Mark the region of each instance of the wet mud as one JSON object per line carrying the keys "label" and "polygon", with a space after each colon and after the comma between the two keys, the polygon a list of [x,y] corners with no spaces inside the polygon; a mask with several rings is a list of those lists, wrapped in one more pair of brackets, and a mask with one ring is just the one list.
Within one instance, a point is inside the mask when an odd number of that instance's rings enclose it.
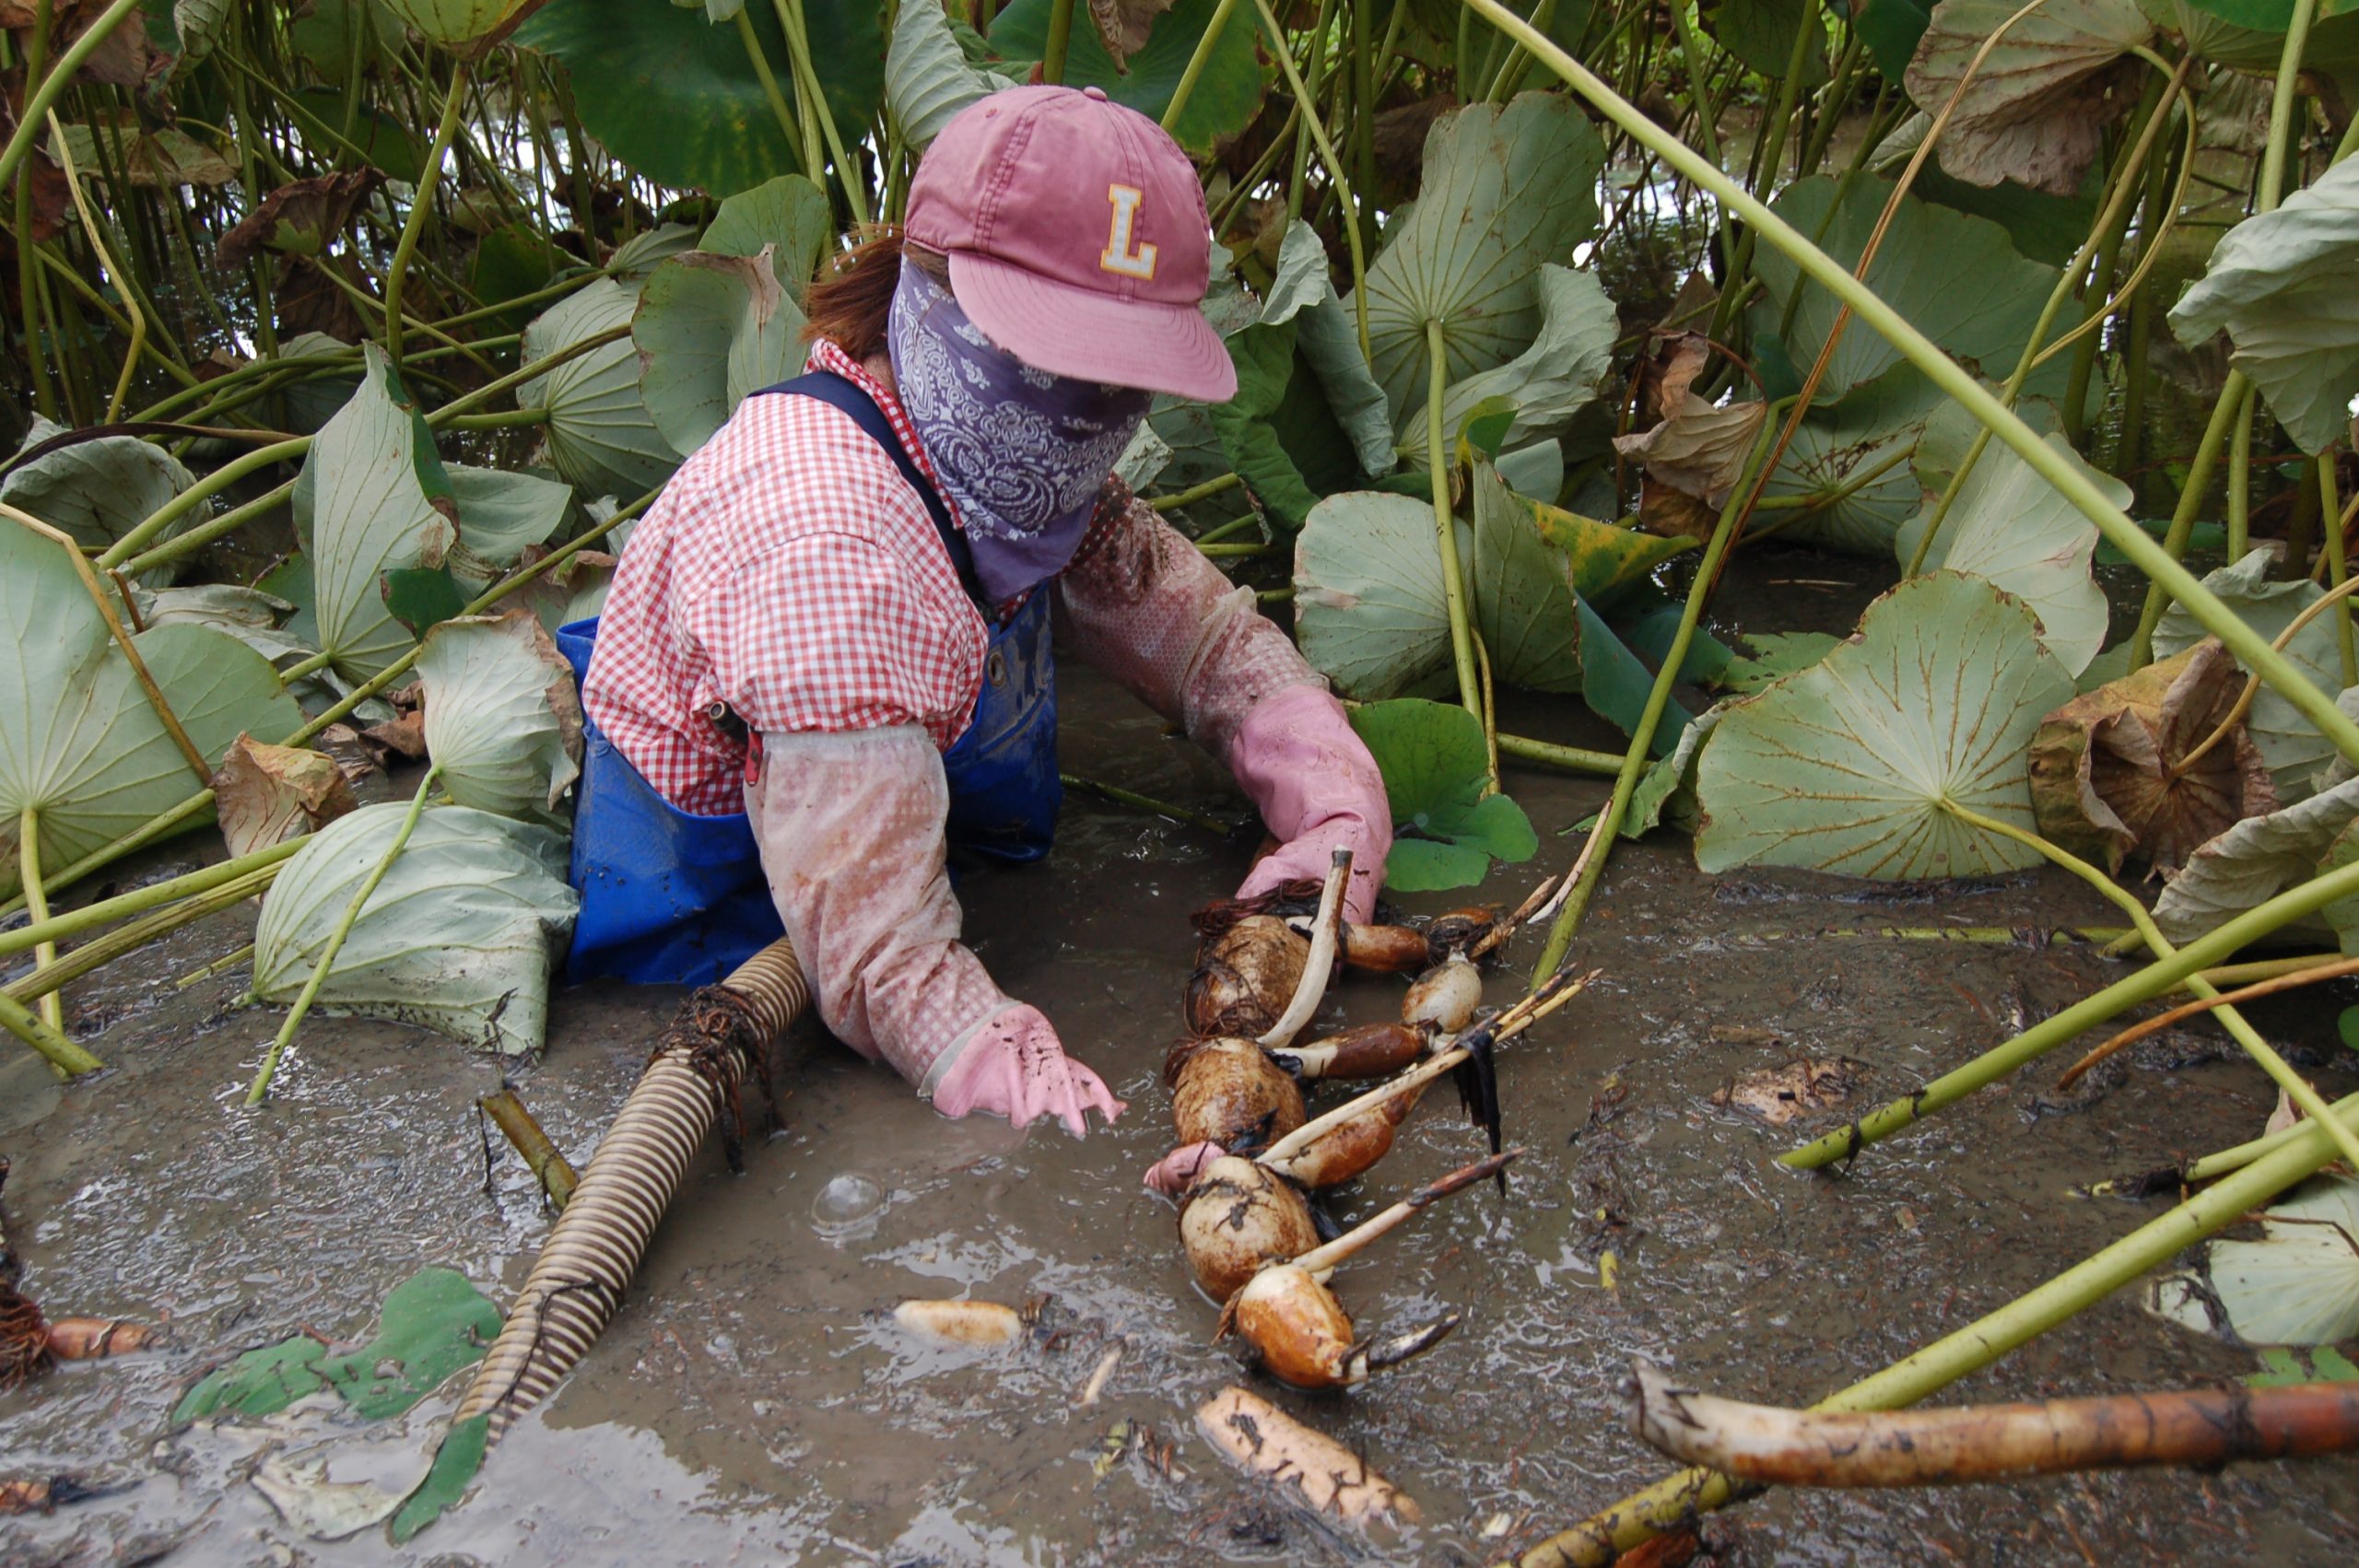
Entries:
{"label": "wet mud", "polygon": [[[1574,956],[1598,981],[1498,1060],[1508,1141],[1527,1146],[1503,1202],[1488,1187],[1450,1200],[1339,1272],[1333,1285],[1366,1333],[1463,1310],[1458,1335],[1407,1368],[1344,1396],[1297,1396],[1241,1367],[1179,1250],[1173,1211],[1139,1184],[1169,1139],[1160,1066],[1191,958],[1187,912],[1234,889],[1253,847],[1074,794],[1047,862],[965,879],[968,935],[1009,992],[1038,1003],[1132,1108],[1109,1134],[939,1119],[886,1071],[806,1035],[779,1077],[783,1122],[733,1177],[712,1148],[693,1170],[619,1317],[577,1373],[496,1450],[467,1503],[403,1549],[376,1528],[334,1544],[302,1538],[245,1480],[265,1449],[338,1439],[332,1416],[172,1433],[166,1417],[201,1369],[300,1330],[361,1339],[389,1288],[426,1263],[454,1267],[504,1303],[548,1227],[530,1176],[474,1113],[504,1065],[405,1027],[323,1018],[309,1024],[266,1110],[238,1103],[278,1013],[234,1011],[241,970],[179,990],[171,981],[248,940],[252,912],[224,914],[74,989],[81,1031],[112,1071],[62,1088],[24,1051],[0,1058],[0,1150],[15,1159],[4,1199],[27,1290],[53,1309],[167,1320],[172,1349],[58,1372],[0,1398],[0,1472],[73,1472],[111,1490],[52,1516],[0,1520],[6,1563],[1009,1563],[1497,1561],[1662,1473],[1667,1464],[1623,1431],[1620,1383],[1634,1355],[1731,1397],[1805,1404],[1966,1323],[2160,1212],[2164,1200],[2091,1199],[2080,1189],[2254,1136],[2274,1092],[2209,1025],[2167,1033],[2071,1095],[2051,1091],[2060,1057],[1825,1176],[1785,1172],[1772,1158],[1846,1113],[1806,1108],[1782,1128],[1712,1097],[1743,1075],[1802,1058],[1843,1063],[1858,1106],[1907,1091],[2118,973],[2086,948],[1885,939],[1882,927],[2111,925],[2112,911],[2073,883],[2044,873],[1915,889],[1776,872],[1702,877],[1675,836],[1620,848]],[[2341,1459],[1887,1494],[1775,1493],[1720,1516],[1709,1533],[1730,1562],[1820,1564],[2349,1562],[2359,1537],[2359,1464]],[[1363,1454],[1423,1505],[1424,1525],[1379,1543],[1345,1535],[1227,1470],[1191,1425],[1195,1406],[1238,1381]],[[2126,1292],[1953,1390],[1961,1400],[2099,1393],[2227,1381],[2257,1369],[2251,1354],[2155,1321]],[[562,1150],[582,1163],[678,994],[598,985],[556,997],[546,1059],[503,1068]],[[1105,683],[1065,665],[1065,767],[1207,812],[1244,814],[1220,769]],[[1869,596],[1849,562],[1770,551],[1723,617],[1759,629],[1845,625]],[[1333,1205],[1347,1221],[1475,1156],[1480,1139],[1443,1094],[1427,1100],[1386,1161]],[[1508,785],[1543,833],[1540,860],[1496,872],[1480,896],[1511,901],[1569,858],[1606,785],[1510,766]],[[1041,1308],[1032,1335],[1006,1351],[921,1345],[881,1316],[905,1297],[962,1295]],[[2332,1095],[2359,1086],[2332,1027],[2344,993],[2313,993],[2255,1016]],[[1620,742],[1557,702],[1507,706],[1516,731],[1618,750]],[[1324,1022],[1390,1016],[1401,981],[1358,976],[1330,999]],[[1511,998],[1540,942],[1517,941],[1488,1000]],[[139,866],[139,881],[188,868],[204,853],[194,839]],[[429,1442],[455,1386],[409,1417],[410,1443]],[[1115,1348],[1122,1353],[1093,1406],[1079,1396]],[[1402,900],[1425,911],[1466,902],[1462,893]]]}

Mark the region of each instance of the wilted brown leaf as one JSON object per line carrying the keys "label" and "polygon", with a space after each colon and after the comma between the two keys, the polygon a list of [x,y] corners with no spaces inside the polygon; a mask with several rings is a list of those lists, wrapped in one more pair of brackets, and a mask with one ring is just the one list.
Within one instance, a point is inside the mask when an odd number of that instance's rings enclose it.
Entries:
{"label": "wilted brown leaf", "polygon": [[356,800],[337,762],[317,751],[260,743],[241,735],[212,780],[220,825],[231,856],[241,856],[316,829],[355,808]]}
{"label": "wilted brown leaf", "polygon": [[1127,58],[1146,45],[1156,18],[1172,6],[1176,0],[1088,0],[1088,10],[1107,51],[1118,67],[1127,73]]}
{"label": "wilted brown leaf", "polygon": [[1772,1126],[1783,1126],[1802,1113],[1839,1106],[1851,1098],[1861,1065],[1845,1059],[1798,1059],[1783,1065],[1743,1074],[1709,1097],[1714,1106],[1743,1110],[1756,1115]]}
{"label": "wilted brown leaf", "polygon": [[[169,64],[170,58],[155,49],[148,39],[140,11],[136,10],[119,20],[85,62],[76,80],[135,88],[143,84],[151,74]],[[53,6],[48,55],[53,61],[80,38],[107,8],[107,0],[60,0]],[[39,8],[29,0],[0,0],[0,27],[14,35],[19,55],[37,18]]]}
{"label": "wilted brown leaf", "polygon": [[2052,841],[2114,872],[2134,855],[2160,869],[2176,869],[2195,850],[2237,820],[2272,811],[2277,803],[2270,775],[2242,724],[2189,766],[2185,760],[2232,711],[2243,683],[2236,662],[2215,638],[2082,696],[2048,716],[2034,738],[2030,754],[2031,790],[2039,830]]}
{"label": "wilted brown leaf", "polygon": [[217,257],[222,266],[238,271],[263,250],[311,256],[320,255],[346,225],[360,205],[384,178],[381,170],[366,169],[297,181],[274,190],[218,241]]}
{"label": "wilted brown leaf", "polygon": [[[2135,0],[2050,0],[2016,22],[1993,44],[1993,38],[2020,7],[2015,0],[1946,0],[1936,7],[1904,77],[1908,96],[1930,110],[1958,99],[1937,150],[1943,170],[1978,186],[1997,186],[2005,179],[2057,196],[2073,197],[2103,146],[2107,131],[2133,107],[2145,64],[2129,51],[2154,37],[2154,26]],[[1978,57],[1981,62],[1969,81],[1965,74]]]}
{"label": "wilted brown leaf", "polygon": [[1738,481],[1767,411],[1766,404],[1753,400],[1716,406],[1682,386],[1672,404],[1669,415],[1649,431],[1614,438],[1616,451],[1643,463],[1649,479],[1698,499],[1716,513]]}

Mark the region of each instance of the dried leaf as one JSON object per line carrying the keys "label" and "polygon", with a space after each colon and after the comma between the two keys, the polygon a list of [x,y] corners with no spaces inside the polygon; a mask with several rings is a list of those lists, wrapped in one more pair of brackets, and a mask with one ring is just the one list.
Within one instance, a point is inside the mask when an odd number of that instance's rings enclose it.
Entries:
{"label": "dried leaf", "polygon": [[1781,1065],[1743,1074],[1710,1095],[1710,1103],[1719,1107],[1739,1109],[1760,1117],[1771,1126],[1783,1126],[1803,1113],[1837,1106],[1851,1098],[1862,1065],[1845,1059],[1799,1059]]}
{"label": "dried leaf", "polygon": [[[1935,9],[1904,78],[1910,98],[1930,108],[1958,100],[1938,149],[1942,168],[1957,179],[1988,188],[2007,180],[2054,195],[2072,197],[2102,148],[2106,133],[2134,104],[2136,82],[2146,67],[2130,51],[2153,37],[2154,26],[2132,0],[2050,0],[2016,22],[1994,46],[1991,36],[2021,8],[2015,0],[1943,0]],[[1960,84],[1979,54],[1980,65],[1960,93]]]}
{"label": "dried leaf", "polygon": [[1723,505],[1740,475],[1766,414],[1766,404],[1755,400],[1715,406],[1682,385],[1669,404],[1671,413],[1649,431],[1615,438],[1616,451],[1642,462],[1650,480],[1699,500],[1715,510]]}
{"label": "dried leaf", "polygon": [[217,258],[224,269],[241,270],[263,250],[311,256],[321,256],[384,176],[372,167],[298,181],[273,190],[218,242]]}
{"label": "dried leaf", "polygon": [[357,802],[336,761],[314,750],[257,743],[249,736],[240,736],[212,780],[221,828],[233,858],[274,846],[313,830],[356,808]]}
{"label": "dried leaf", "polygon": [[1107,52],[1118,67],[1127,71],[1127,58],[1145,46],[1157,17],[1170,8],[1176,0],[1088,0],[1088,11]]}
{"label": "dried leaf", "polygon": [[2175,871],[2200,847],[2239,820],[2275,810],[2276,795],[2269,773],[2242,722],[2182,773],[2184,758],[2212,733],[2234,708],[2244,681],[2234,659],[2216,638],[2071,700],[2044,720],[2031,744],[2030,766],[2033,804],[2042,835],[2114,872],[2133,855]]}

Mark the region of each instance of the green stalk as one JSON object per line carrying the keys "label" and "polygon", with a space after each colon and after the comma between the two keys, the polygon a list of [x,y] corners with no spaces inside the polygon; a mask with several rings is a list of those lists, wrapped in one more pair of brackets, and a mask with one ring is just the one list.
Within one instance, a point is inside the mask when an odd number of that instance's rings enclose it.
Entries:
{"label": "green stalk", "polygon": [[1462,705],[1481,721],[1484,711],[1479,696],[1471,631],[1456,539],[1450,493],[1451,462],[1444,426],[1444,404],[1447,383],[1447,362],[1442,323],[1437,319],[1426,322],[1430,372],[1426,412],[1427,443],[1431,494],[1455,668]]}
{"label": "green stalk", "polygon": [[101,569],[117,569],[200,502],[227,488],[246,475],[308,453],[313,438],[303,437],[254,450],[225,463],[171,499],[120,538],[96,559]]}
{"label": "green stalk", "polygon": [[[1241,476],[1229,472],[1169,496],[1155,497],[1149,504],[1152,509],[1161,513],[1180,509],[1227,491],[1242,483]],[[1201,541],[1206,543],[1227,535],[1222,531],[1238,532],[1240,524],[1249,524],[1254,520],[1250,513],[1203,535]]]}
{"label": "green stalk", "polygon": [[2307,38],[2316,12],[2316,0],[2294,0],[2275,81],[2257,206],[2261,214],[2275,210],[2282,199],[2287,160],[2293,140],[2292,126],[2294,107],[2300,96],[2298,79]]}
{"label": "green stalk", "polygon": [[[747,11],[741,7],[735,18],[736,29],[743,47],[785,137],[803,163],[804,174],[816,181],[824,181],[824,170],[816,160],[817,148],[804,137],[803,129],[779,85]],[[590,221],[586,205],[580,218],[587,234]]]}
{"label": "green stalk", "polygon": [[1225,837],[1233,830],[1234,825],[1220,819],[1119,787],[1063,772],[1059,777],[1065,787],[1181,824],[1198,827]]}
{"label": "green stalk", "polygon": [[0,152],[0,189],[11,188],[20,168],[35,144],[40,128],[85,63],[104,44],[119,24],[141,7],[142,0],[113,0],[56,60],[19,111],[16,130]]}
{"label": "green stalk", "polygon": [[[2082,1312],[2315,1173],[2337,1156],[2337,1145],[2321,1126],[2300,1123],[2281,1147],[2006,1305],[1825,1399],[1815,1409],[1830,1410],[1892,1410],[1918,1402]],[[1719,1508],[1738,1494],[1735,1481],[1718,1472],[1694,1467],[1666,1478],[1518,1558],[1520,1568],[1608,1564],[1618,1554],[1703,1511]]]}
{"label": "green stalk", "polygon": [[428,766],[397,833],[385,852],[356,891],[314,962],[312,969],[286,1018],[244,1099],[252,1107],[264,1103],[286,1049],[333,967],[335,959],[366,905],[406,844],[425,809],[430,791],[440,778],[440,764]]}
{"label": "green stalk", "polygon": [[2256,390],[2249,382],[2241,390],[2230,439],[2226,506],[2226,552],[2231,564],[2243,558],[2249,549],[2249,524],[2252,440]]}
{"label": "green stalk", "polygon": [[1604,85],[1602,81],[1496,0],[1462,0],[1526,46],[1599,111],[1695,184],[1718,198],[1882,336],[1934,384],[2000,437],[2141,569],[2179,599],[2206,630],[2220,637],[2231,652],[2318,728],[2345,757],[2359,764],[2359,726],[2290,662],[2106,497],[2098,487],[1902,316],[1772,211]]}
{"label": "green stalk", "polygon": [[[22,264],[26,256],[39,254],[45,263],[52,263],[45,248],[32,241],[31,169],[28,166],[18,169],[14,182],[14,232],[19,251],[19,295],[25,355],[36,407],[42,415],[55,421],[58,406],[41,343],[42,298],[41,277],[38,269]],[[37,0],[32,25],[26,45],[26,81],[44,79],[47,41],[53,20],[53,0]]]}
{"label": "green stalk", "polygon": [[[1219,0],[1196,44],[1160,122],[1166,133],[1173,132],[1191,96],[1199,79],[1221,37],[1238,0]],[[1283,50],[1287,46],[1282,35],[1276,41],[1276,47]],[[1297,101],[1297,111],[1309,100],[1298,98]]]}
{"label": "green stalk", "polygon": [[22,1004],[48,998],[62,988],[198,919],[228,909],[265,891],[279,872],[280,866],[276,863],[141,917],[67,954],[64,958],[5,987],[5,994]]}
{"label": "green stalk", "polygon": [[471,69],[467,61],[455,64],[438,125],[425,156],[412,202],[384,277],[385,346],[393,370],[398,375],[401,364],[403,341],[401,301],[405,275],[432,205],[443,166],[457,128]]}
{"label": "green stalk", "polygon": [[1043,82],[1050,85],[1062,85],[1073,20],[1074,0],[1052,0],[1050,21],[1045,41],[1041,70]]}
{"label": "green stalk", "polygon": [[1617,776],[1625,758],[1612,754],[1543,742],[1499,731],[1495,738],[1499,754],[1581,774]]}
{"label": "green stalk", "polygon": [[[19,819],[19,877],[30,925],[38,927],[48,920],[49,913],[39,858],[39,813],[36,805],[25,805]],[[62,1033],[64,1026],[61,1003],[55,993],[57,987],[51,987],[41,994],[41,1015],[48,1028]],[[33,978],[39,979],[58,959],[53,940],[35,943]]]}
{"label": "green stalk", "polygon": [[[2171,959],[2177,952],[2142,904],[2092,864],[2039,836],[1944,799],[1942,807],[1961,822],[2025,846],[2085,883],[2126,914],[2151,951],[2160,959]],[[2215,1020],[2255,1059],[2296,1106],[2339,1133],[2345,1157],[2359,1169],[2359,1140],[2341,1132],[2330,1117],[2324,1101],[2232,1005],[2214,1008]],[[2215,1000],[2222,993],[2199,972],[2186,977],[2184,987],[2201,1000]]]}
{"label": "green stalk", "polygon": [[[2341,519],[2341,503],[2336,485],[2334,450],[2331,445],[2313,462],[2321,506],[2321,524],[2330,590],[2339,588],[2349,579]],[[2333,611],[2339,634],[2343,686],[2359,685],[2359,642],[2354,642],[2354,630],[2347,604],[2338,604]]]}
{"label": "green stalk", "polygon": [[45,1059],[62,1080],[101,1070],[103,1063],[81,1047],[74,1043],[12,998],[0,991],[0,1025]]}
{"label": "green stalk", "polygon": [[1637,783],[1650,760],[1653,740],[1723,559],[1732,541],[1754,470],[1763,462],[1778,411],[1774,404],[1757,434],[1744,471],[1731,490],[1691,584],[1679,626],[1656,675],[1646,703],[1617,770],[1614,790],[1604,810],[1601,812],[1580,855],[1580,875],[1556,916],[1531,980],[1535,989],[1557,971],[1604,870],[1610,848],[1619,831]]}
{"label": "green stalk", "polygon": [[[301,847],[299,838],[213,865],[0,933],[0,958],[13,956],[46,942],[56,942],[208,891],[290,858]],[[70,877],[53,874],[48,880],[52,886],[66,886]],[[70,866],[68,872],[83,874]]]}
{"label": "green stalk", "polygon": [[[2275,1153],[2303,1134],[2308,1123],[2297,1121],[2280,1130],[2201,1158],[2189,1166],[2182,1174],[2183,1181],[2192,1186],[2213,1180]],[[2348,1118],[2359,1110],[2359,1094],[2353,1094],[2334,1103],[2333,1109],[2338,1118]]]}
{"label": "green stalk", "polygon": [[1849,1126],[1781,1156],[1781,1163],[1798,1168],[1815,1169],[1843,1159],[1995,1082],[2083,1033],[2221,963],[2239,950],[2359,889],[2359,861],[2318,876],[2236,917],[2202,937],[2046,1020],[1912,1094],[1871,1112]]}
{"label": "green stalk", "polygon": [[[1367,215],[1360,201],[1356,201],[1335,148],[1316,112],[1312,99],[1297,70],[1282,28],[1266,0],[1254,0],[1259,18],[1270,40],[1290,90],[1304,108],[1305,121],[1329,170],[1330,178],[1348,214],[1364,220]],[[1366,282],[1366,264],[1360,221],[1345,225],[1351,265],[1357,336],[1363,357],[1370,357]]]}
{"label": "green stalk", "polygon": [[[2239,371],[2230,370],[2190,462],[2188,475],[2161,548],[2175,562],[2184,555],[2224,440],[2249,383]],[[2159,580],[2151,582],[2131,642],[2131,667],[2138,668],[2153,661],[2153,636],[2172,598]]]}
{"label": "green stalk", "polygon": [[866,228],[868,221],[863,193],[864,181],[855,160],[849,156],[824,91],[811,53],[801,0],[772,0],[787,39],[791,64],[795,74],[798,100],[814,120],[837,170],[855,228]]}

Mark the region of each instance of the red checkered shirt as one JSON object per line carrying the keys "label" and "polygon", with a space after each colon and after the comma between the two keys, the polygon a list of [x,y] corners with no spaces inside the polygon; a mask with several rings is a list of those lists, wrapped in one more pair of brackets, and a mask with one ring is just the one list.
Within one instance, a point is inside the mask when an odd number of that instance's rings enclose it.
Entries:
{"label": "red checkered shirt", "polygon": [[[689,813],[719,816],[743,811],[747,747],[711,721],[722,702],[753,732],[838,732],[917,722],[945,752],[968,727],[982,681],[987,626],[963,589],[927,509],[889,457],[845,414],[811,397],[749,396],[722,428],[684,463],[631,536],[605,602],[583,699],[591,720],[665,799]],[[894,394],[836,344],[816,343],[808,365],[849,378],[877,403],[907,453],[931,482],[937,477]],[[1075,557],[1079,562],[1123,514],[1121,505],[1104,509]]]}

